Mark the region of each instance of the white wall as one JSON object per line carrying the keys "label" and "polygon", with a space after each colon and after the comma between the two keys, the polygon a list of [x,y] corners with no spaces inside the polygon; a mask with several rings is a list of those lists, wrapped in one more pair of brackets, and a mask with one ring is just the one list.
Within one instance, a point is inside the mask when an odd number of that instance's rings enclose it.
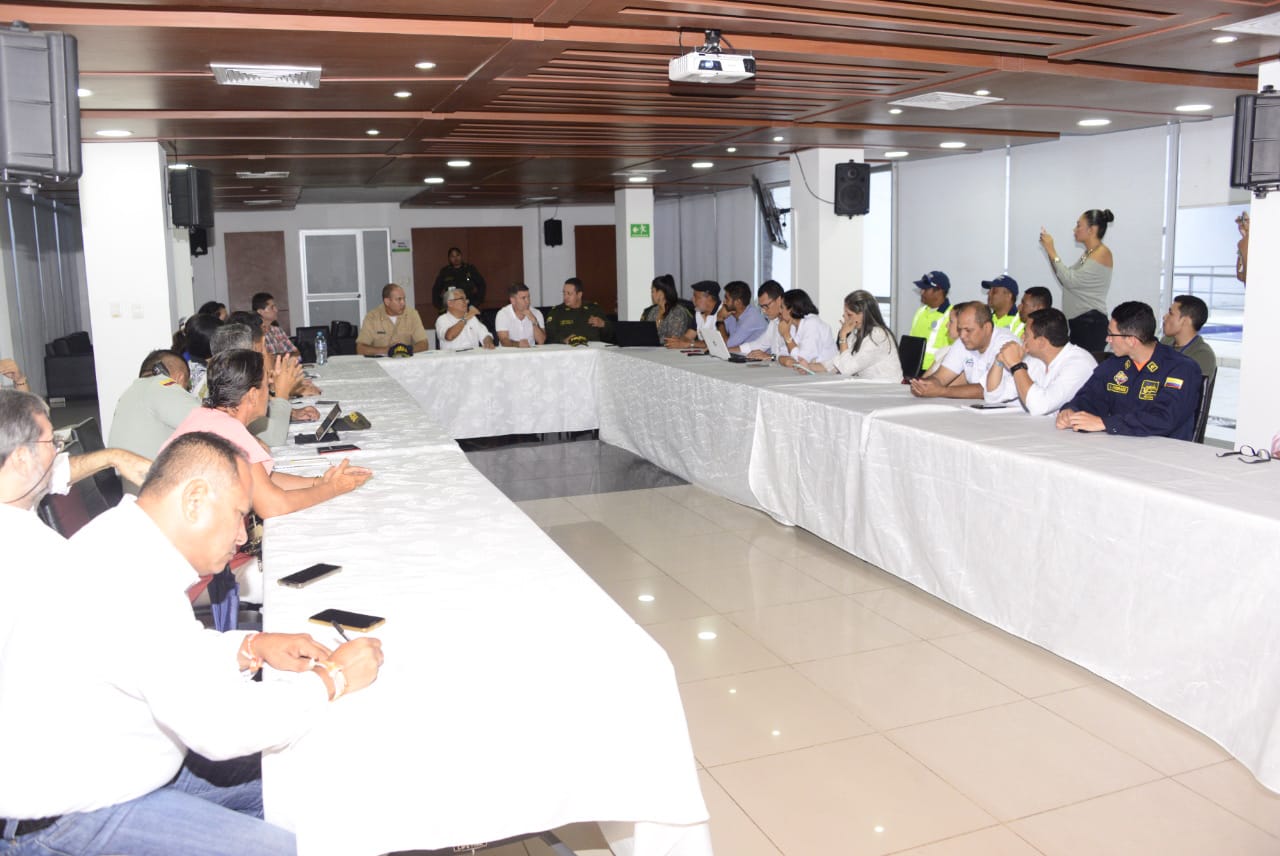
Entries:
{"label": "white wall", "polygon": [[1223,117],[1207,121],[1187,123],[1180,126],[1179,183],[1178,205],[1182,208],[1233,204],[1247,205],[1250,198],[1249,191],[1231,188],[1229,184],[1233,117]]}
{"label": "white wall", "polygon": [[[530,288],[534,305],[559,303],[562,282],[575,273],[574,225],[614,225],[614,206],[533,207],[525,209],[451,208],[447,209],[401,209],[398,204],[299,205],[294,211],[266,212],[217,212],[214,241],[207,256],[193,262],[196,306],[208,300],[227,301],[225,232],[285,231],[285,265],[290,306],[302,306],[299,231],[313,229],[360,228],[388,228],[392,242],[401,241],[412,247],[411,230],[415,228],[491,226],[523,226],[525,282]],[[412,253],[392,253],[392,278],[405,289],[411,305],[415,300],[415,285],[412,280]],[[553,216],[563,221],[564,243],[558,247],[546,247],[543,242],[542,222]],[[447,262],[442,258],[429,266],[434,270]]]}

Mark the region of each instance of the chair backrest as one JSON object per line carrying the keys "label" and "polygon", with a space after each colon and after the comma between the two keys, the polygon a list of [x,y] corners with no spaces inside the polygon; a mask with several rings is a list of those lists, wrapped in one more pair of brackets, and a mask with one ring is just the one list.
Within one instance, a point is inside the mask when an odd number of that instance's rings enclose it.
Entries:
{"label": "chair backrest", "polygon": [[72,354],[89,354],[93,352],[89,333],[82,331],[71,333],[66,337]]}
{"label": "chair backrest", "polygon": [[619,321],[615,326],[616,344],[620,347],[655,347],[660,345],[656,324],[651,321]]}
{"label": "chair backrest", "polygon": [[333,338],[339,338],[354,337],[356,333],[355,327],[351,322],[338,320],[333,320],[330,325],[330,333]]}
{"label": "chair backrest", "polygon": [[500,308],[482,308],[479,313],[478,318],[481,323],[491,335],[496,336],[495,330],[496,326],[496,315]]}
{"label": "chair backrest", "polygon": [[923,369],[923,362],[928,341],[923,337],[913,336],[905,334],[899,339],[898,353],[904,378],[909,379],[919,377]]}
{"label": "chair backrest", "polygon": [[54,340],[51,344],[54,356],[70,356],[72,353],[70,343],[67,338],[63,337]]}
{"label": "chair backrest", "polygon": [[[123,495],[123,484],[113,469],[107,469],[73,484],[66,495],[51,494],[44,496],[37,508],[38,514],[46,524],[68,538],[97,516],[120,502]],[[103,447],[96,419],[91,417],[72,427],[72,436],[66,448],[67,454],[76,455],[99,450]]]}
{"label": "chair backrest", "polygon": [[1200,401],[1196,414],[1192,442],[1197,443],[1203,443],[1207,427],[1214,388],[1216,382],[1217,368],[1213,372],[1202,377],[1202,381]]}
{"label": "chair backrest", "polygon": [[313,344],[318,333],[322,332],[327,335],[329,332],[329,327],[320,325],[314,326],[302,326],[295,328],[295,335],[300,343],[305,342]]}

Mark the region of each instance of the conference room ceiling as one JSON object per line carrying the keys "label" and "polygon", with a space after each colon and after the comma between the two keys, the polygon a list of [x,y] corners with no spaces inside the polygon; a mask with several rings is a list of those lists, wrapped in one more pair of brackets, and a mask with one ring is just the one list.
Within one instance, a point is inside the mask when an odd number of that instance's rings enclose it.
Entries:
{"label": "conference room ceiling", "polygon": [[[104,130],[130,131],[134,140],[158,140],[176,162],[212,170],[219,210],[287,209],[300,202],[397,201],[407,207],[608,203],[631,176],[644,176],[659,197],[745,186],[755,169],[784,161],[793,150],[816,146],[862,149],[869,163],[887,163],[886,151],[906,152],[905,160],[966,154],[1013,145],[1229,115],[1236,95],[1255,89],[1257,64],[1280,55],[1280,36],[1243,33],[1231,44],[1213,43],[1223,27],[1278,12],[1280,1],[1218,0],[830,0],[469,0],[166,0],[0,4],[0,20],[67,32],[79,39],[84,139]],[[702,44],[704,28],[718,28],[735,51],[756,56],[758,77],[745,85],[670,85],[666,62]],[[318,90],[227,86],[215,84],[210,63],[317,66],[322,69]],[[950,111],[907,106],[892,114],[894,100],[936,92],[971,94],[986,89],[999,102]],[[243,178],[236,173],[288,172],[288,178]],[[1103,127],[1080,127],[1082,119],[1107,119]],[[1209,107],[1191,114],[1175,109],[1190,103]]]}

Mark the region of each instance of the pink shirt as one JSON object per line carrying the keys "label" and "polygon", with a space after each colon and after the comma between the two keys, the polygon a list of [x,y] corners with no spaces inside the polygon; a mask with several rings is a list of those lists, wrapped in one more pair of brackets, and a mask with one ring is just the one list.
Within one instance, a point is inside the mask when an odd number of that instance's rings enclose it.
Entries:
{"label": "pink shirt", "polygon": [[268,475],[272,472],[274,464],[273,458],[255,437],[236,419],[223,411],[212,408],[198,407],[192,411],[178,426],[173,434],[165,444],[166,446],[178,436],[194,432],[210,432],[225,439],[245,452],[251,464],[262,463]]}

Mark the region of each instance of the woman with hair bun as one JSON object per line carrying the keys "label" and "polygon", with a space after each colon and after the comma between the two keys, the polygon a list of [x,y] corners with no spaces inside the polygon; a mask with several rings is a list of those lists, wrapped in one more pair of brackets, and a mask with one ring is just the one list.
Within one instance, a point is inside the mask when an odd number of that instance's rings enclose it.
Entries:
{"label": "woman with hair bun", "polygon": [[1077,221],[1073,234],[1074,240],[1084,246],[1085,252],[1078,261],[1069,266],[1063,263],[1056,250],[1052,236],[1042,227],[1039,240],[1052,263],[1054,272],[1063,290],[1062,310],[1069,320],[1070,342],[1095,353],[1105,350],[1108,319],[1108,295],[1114,264],[1112,252],[1102,241],[1109,224],[1115,220],[1111,210],[1091,209],[1083,213]]}

